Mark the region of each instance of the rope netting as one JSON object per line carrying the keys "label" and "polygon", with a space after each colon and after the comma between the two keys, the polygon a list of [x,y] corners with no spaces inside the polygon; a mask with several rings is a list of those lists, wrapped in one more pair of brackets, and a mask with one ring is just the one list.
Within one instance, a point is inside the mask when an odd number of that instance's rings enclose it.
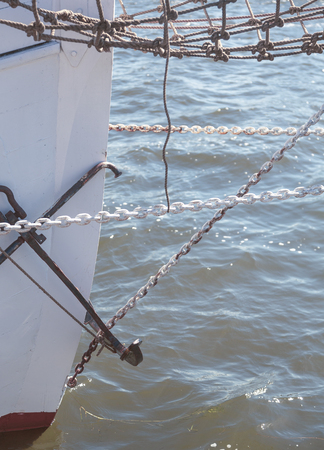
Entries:
{"label": "rope netting", "polygon": [[[151,10],[127,12],[122,0],[119,0],[123,10],[123,14],[111,20],[106,19],[101,0],[96,0],[99,18],[94,18],[67,10],[51,11],[38,7],[38,0],[33,0],[29,3],[17,0],[0,0],[0,3],[6,3],[13,8],[21,7],[33,13],[34,21],[28,25],[17,21],[0,19],[1,24],[21,30],[36,41],[69,41],[95,47],[99,51],[109,51],[113,47],[149,52],[156,56],[167,57],[202,57],[225,62],[234,59],[272,60],[277,57],[301,54],[323,53],[324,31],[310,33],[306,27],[311,22],[323,19],[324,9],[321,0],[310,0],[297,7],[291,0],[288,4],[279,0],[269,4],[269,11],[258,12],[261,7],[258,1],[245,0],[246,15],[235,16],[237,0],[221,0],[217,1],[199,0],[186,0],[171,6],[169,0],[160,0],[159,4]],[[292,24],[300,29],[300,36],[296,37],[295,27],[287,26]]]}

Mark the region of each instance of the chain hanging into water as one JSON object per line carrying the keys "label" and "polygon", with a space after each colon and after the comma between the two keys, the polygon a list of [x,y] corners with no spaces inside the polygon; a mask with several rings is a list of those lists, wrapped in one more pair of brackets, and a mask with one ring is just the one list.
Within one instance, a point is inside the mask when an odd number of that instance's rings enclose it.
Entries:
{"label": "chain hanging into water", "polygon": [[[181,257],[189,253],[193,245],[197,244],[203,238],[204,234],[208,233],[216,222],[222,219],[227,211],[239,204],[233,198],[233,203],[217,211],[211,220],[207,221],[198,232],[191,237],[190,241],[182,246],[178,253],[172,256],[168,262],[159,269],[155,276],[151,276],[148,282],[121,308],[117,312],[107,323],[107,327],[111,328],[121,319],[126,315],[128,311],[136,306],[137,302],[147,294],[150,288],[154,287],[158,282],[160,278],[164,276],[170,271],[171,267],[177,264]],[[251,186],[258,184],[262,176],[272,170],[273,164],[279,161],[284,157],[284,153],[294,147],[298,139],[306,135],[309,127],[317,123],[324,112],[324,103],[317,113],[311,116],[307,122],[299,128],[295,136],[287,140],[283,147],[275,152],[270,160],[265,162],[261,167],[258,172],[254,173],[249,179],[248,183],[240,188],[237,193],[237,197],[242,197],[248,193]],[[253,201],[253,194],[250,194]]]}

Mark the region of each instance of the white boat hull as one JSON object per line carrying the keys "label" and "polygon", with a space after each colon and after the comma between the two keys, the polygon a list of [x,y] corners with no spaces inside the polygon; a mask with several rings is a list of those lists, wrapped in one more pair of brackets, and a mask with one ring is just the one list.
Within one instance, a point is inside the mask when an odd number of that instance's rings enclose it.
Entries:
{"label": "white boat hull", "polygon": [[[27,212],[27,219],[33,221],[39,217],[68,189],[83,175],[98,163],[106,159],[111,83],[112,53],[99,53],[93,48],[67,43],[62,47],[54,41],[0,56],[0,184],[11,188],[19,205]],[[0,373],[0,431],[6,431],[49,426],[55,416],[80,338],[81,328],[15,267],[10,261],[6,260],[0,267],[0,316],[1,320],[0,335],[1,358]],[[46,238],[43,248],[87,299],[90,294],[94,271],[100,230],[100,224],[93,223],[84,227],[57,228],[42,232]],[[25,242],[11,257],[81,322],[85,319],[85,310],[74,296]],[[93,215],[102,208],[102,202],[105,174],[103,169],[55,214],[73,216],[84,211]],[[19,236],[13,232],[0,238],[0,247],[5,248]],[[0,211],[5,215],[11,208],[4,193],[0,193]],[[106,17],[111,18],[113,14],[113,1],[106,0],[105,9]],[[72,9],[81,6],[75,2]]]}

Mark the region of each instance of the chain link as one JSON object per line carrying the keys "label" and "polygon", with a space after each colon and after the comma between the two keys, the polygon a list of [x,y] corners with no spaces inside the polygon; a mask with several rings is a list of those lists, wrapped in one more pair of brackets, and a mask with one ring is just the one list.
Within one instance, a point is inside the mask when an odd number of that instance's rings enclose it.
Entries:
{"label": "chain link", "polygon": [[[167,205],[159,204],[152,207],[146,208],[138,207],[131,211],[124,209],[119,209],[114,213],[110,213],[106,211],[100,211],[94,216],[85,213],[79,214],[73,218],[66,216],[60,216],[53,220],[42,218],[33,223],[26,220],[17,221],[15,225],[11,225],[8,223],[0,223],[0,236],[5,235],[13,231],[20,233],[24,233],[35,229],[44,231],[52,227],[65,228],[73,224],[82,225],[87,225],[93,222],[102,223],[106,223],[113,219],[117,221],[124,221],[131,218],[142,219],[150,215],[158,217],[167,214]],[[206,208],[213,210],[219,208],[229,207],[230,208],[239,204],[251,205],[258,201],[265,202],[273,201],[273,199],[284,200],[294,197],[299,198],[308,195],[321,195],[324,191],[324,185],[315,185],[308,188],[298,187],[293,190],[286,189],[282,189],[275,193],[269,191],[263,192],[258,195],[250,193],[239,196],[232,195],[228,196],[223,199],[217,198],[211,198],[206,201],[196,200],[192,200],[187,204],[180,202],[173,203],[170,207],[170,212],[174,214],[179,214],[188,211],[198,212]],[[257,184],[258,177],[254,174],[251,178],[251,184]],[[301,191],[304,195],[299,195]]]}
{"label": "chain link", "polygon": [[[202,132],[206,134],[212,134],[216,133],[223,135],[230,133],[236,135],[244,134],[250,136],[256,134],[263,136],[269,135],[278,136],[285,134],[285,135],[292,136],[296,135],[298,129],[291,127],[284,129],[277,127],[270,129],[264,126],[256,128],[250,126],[243,128],[236,126],[229,128],[225,126],[220,126],[216,128],[214,126],[208,125],[204,127],[198,125],[194,125],[190,127],[185,125],[177,126],[171,125],[171,133],[179,132],[180,134],[184,134],[190,132],[194,134],[198,134]],[[157,133],[168,132],[168,126],[156,125],[151,126],[149,125],[143,125],[129,124],[131,125],[118,124],[114,125],[110,123],[109,130],[118,131],[125,131],[132,132],[139,131],[143,133],[152,132]],[[312,130],[308,130],[305,135],[308,136],[312,134],[318,137],[324,136],[324,128],[319,127]]]}
{"label": "chain link", "polygon": [[247,184],[242,186],[239,190],[238,193],[239,196],[243,196],[248,192],[250,187],[257,184],[261,179],[262,175],[269,172],[272,168],[274,163],[280,161],[283,157],[285,152],[293,148],[300,137],[306,136],[309,131],[309,127],[315,125],[320,119],[324,111],[324,103],[317,112],[309,118],[307,122],[298,129],[294,136],[293,136],[287,140],[283,147],[275,152],[270,160],[265,162],[261,167],[258,172],[253,174],[250,178]]}
{"label": "chain link", "polygon": [[72,388],[76,387],[77,383],[77,381],[76,377],[83,372],[84,368],[84,365],[90,361],[93,352],[97,349],[98,343],[99,342],[97,337],[96,337],[90,342],[88,350],[83,354],[80,364],[79,362],[75,367],[75,372],[73,376],[69,377],[67,383],[66,383],[68,387]]}

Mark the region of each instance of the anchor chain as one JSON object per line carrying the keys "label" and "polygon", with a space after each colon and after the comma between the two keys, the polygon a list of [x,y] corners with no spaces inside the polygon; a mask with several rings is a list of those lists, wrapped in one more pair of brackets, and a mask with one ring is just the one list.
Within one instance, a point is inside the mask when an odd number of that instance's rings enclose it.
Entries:
{"label": "anchor chain", "polygon": [[81,362],[76,365],[74,375],[68,378],[67,385],[68,387],[72,388],[76,387],[77,383],[77,379],[76,377],[82,373],[84,369],[84,365],[90,361],[93,352],[97,349],[98,345],[98,337],[96,337],[90,342],[88,350],[87,350],[82,356]]}
{"label": "anchor chain", "polygon": [[[189,242],[183,245],[180,249],[178,253],[173,255],[168,262],[159,269],[155,276],[151,276],[147,283],[142,287],[138,291],[134,296],[130,298],[124,306],[118,310],[114,316],[107,322],[106,327],[110,329],[121,319],[126,315],[128,311],[136,306],[137,302],[147,294],[150,288],[154,287],[158,282],[160,278],[164,276],[170,271],[171,267],[177,264],[181,257],[189,253],[193,245],[197,244],[203,238],[204,234],[209,232],[216,222],[222,219],[227,211],[240,203],[235,198],[242,198],[245,196],[249,204],[254,204],[256,195],[248,193],[251,187],[259,183],[263,175],[271,171],[273,165],[284,157],[286,151],[292,149],[295,145],[299,138],[304,137],[307,133],[310,127],[316,124],[320,119],[324,112],[324,103],[318,111],[309,118],[307,122],[300,127],[295,135],[286,141],[283,147],[275,152],[270,160],[265,162],[258,171],[251,176],[247,184],[242,186],[238,191],[236,196],[232,196],[233,202],[229,202],[224,208],[218,210],[211,219],[204,224],[199,231],[192,236]],[[264,194],[263,201],[270,201],[271,198],[266,191]],[[281,192],[281,199],[287,198],[289,191]],[[319,196],[323,190],[323,186],[318,186],[317,192]],[[305,196],[303,191],[297,192],[297,196]]]}

